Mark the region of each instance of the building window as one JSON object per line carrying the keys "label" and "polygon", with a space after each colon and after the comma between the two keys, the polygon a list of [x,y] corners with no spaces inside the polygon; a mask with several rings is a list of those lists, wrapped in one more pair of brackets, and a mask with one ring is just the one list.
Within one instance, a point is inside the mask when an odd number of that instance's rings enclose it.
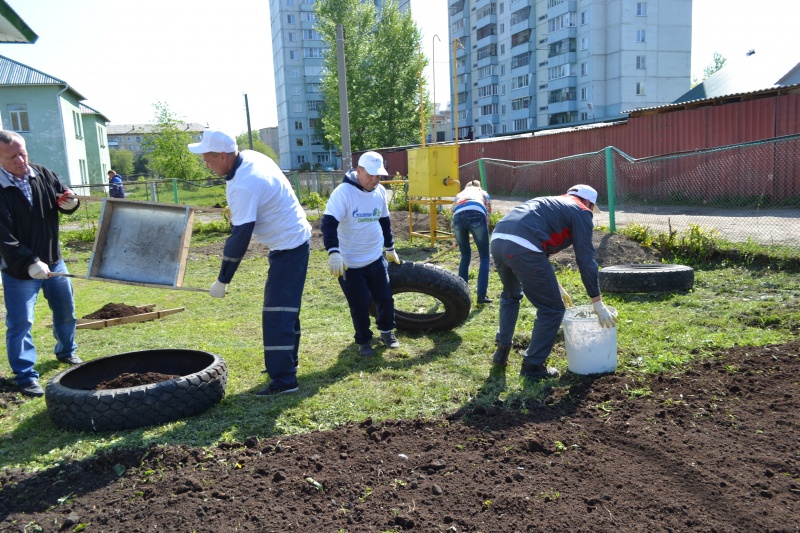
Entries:
{"label": "building window", "polygon": [[646,56],[642,55],[637,55],[636,58],[636,69],[646,69]]}
{"label": "building window", "polygon": [[586,112],[581,112],[580,115],[580,119],[581,121],[585,121],[588,120],[588,113]]}
{"label": "building window", "polygon": [[296,15],[292,14],[288,14],[287,17],[287,23],[290,24],[296,24]]}
{"label": "building window", "polygon": [[511,19],[510,23],[513,25],[528,20],[530,13],[531,7],[529,6],[514,12],[511,15]]}
{"label": "building window", "polygon": [[11,129],[14,131],[31,131],[30,123],[28,125],[28,106],[25,104],[8,104],[8,116],[11,120]]}
{"label": "building window", "polygon": [[296,113],[302,113],[303,111],[303,104],[301,103],[295,103],[293,106],[293,111]]}
{"label": "building window", "polygon": [[569,88],[557,89],[548,93],[548,103],[559,103],[559,102],[575,100],[576,98],[575,88],[571,87]]}
{"label": "building window", "polygon": [[525,97],[512,100],[511,104],[512,106],[512,111],[515,111],[523,109],[528,109],[530,105],[530,97]]}
{"label": "building window", "polygon": [[487,124],[485,125],[481,125],[481,135],[485,136],[494,134],[494,128],[492,124]]}
{"label": "building window", "polygon": [[588,11],[582,11],[580,15],[580,21],[581,25],[585,25],[588,24]]}
{"label": "building window", "polygon": [[[489,76],[496,75],[497,73],[497,65],[489,65],[484,67],[480,67],[478,70],[478,79],[482,79]],[[464,83],[460,78],[464,75],[459,75],[458,83]]]}
{"label": "building window", "polygon": [[301,147],[305,146],[304,145],[304,139],[302,138],[297,138],[296,141],[296,146]]}
{"label": "building window", "polygon": [[528,120],[527,118],[525,119],[518,119],[514,120],[513,124],[514,126],[514,131],[523,131],[528,129]]}
{"label": "building window", "polygon": [[512,57],[511,62],[511,67],[512,69],[523,66],[528,65],[530,61],[530,52],[525,52],[525,53],[518,55]]}
{"label": "building window", "polygon": [[582,62],[580,65],[580,74],[581,76],[585,76],[588,75],[588,65],[586,62]]}
{"label": "building window", "polygon": [[286,6],[293,6],[294,4],[294,0],[286,0]]}
{"label": "building window", "polygon": [[76,139],[83,139],[83,133],[82,129],[81,116],[79,112],[73,111],[73,118],[75,130],[75,135]]}
{"label": "building window", "polygon": [[297,161],[300,166],[306,162],[306,159],[304,155],[298,155],[297,157]]}
{"label": "building window", "polygon": [[304,54],[304,58],[323,58],[323,48],[304,48],[303,50]]}
{"label": "building window", "polygon": [[303,12],[301,15],[303,21],[306,22],[315,22],[315,14],[312,12]]}
{"label": "building window", "polygon": [[308,111],[319,111],[321,110],[323,106],[323,102],[318,100],[307,101],[307,107]]}
{"label": "building window", "polygon": [[511,90],[513,90],[521,88],[528,87],[530,79],[530,73],[519,76],[512,78]]}
{"label": "building window", "polygon": [[646,41],[646,31],[644,30],[637,30],[636,38],[636,42],[641,43],[647,42]]}
{"label": "building window", "polygon": [[562,78],[570,75],[569,63],[555,67],[548,68],[548,79],[551,80]]}
{"label": "building window", "polygon": [[317,119],[313,118],[309,118],[311,119],[308,119],[308,123],[309,129],[313,129],[312,130],[316,127],[316,123]]}
{"label": "building window", "polygon": [[511,42],[511,46],[513,47],[529,42],[531,34],[531,29],[526,29],[513,35],[512,34]]}
{"label": "building window", "polygon": [[476,20],[480,20],[488,16],[496,14],[496,3],[490,3],[476,11]]}
{"label": "building window", "polygon": [[290,31],[289,33],[288,31],[288,40],[289,42],[293,42],[296,41],[296,32],[294,32]]}
{"label": "building window", "polygon": [[301,121],[295,121],[294,125],[294,129],[297,130],[303,130],[303,122]]}
{"label": "building window", "polygon": [[79,159],[80,178],[82,184],[86,184],[87,182],[87,165],[85,160],[81,159]]}
{"label": "building window", "polygon": [[[479,87],[477,93],[478,97],[480,98],[488,96],[494,96],[498,94],[498,84],[488,85],[483,87]],[[464,102],[459,99],[460,104]]]}
{"label": "building window", "polygon": [[580,91],[581,97],[580,99],[585,101],[587,98],[588,91],[586,87],[582,87]]}
{"label": "building window", "polygon": [[451,26],[451,33],[455,33],[464,28],[465,23],[465,19],[462,18],[454,22]]}
{"label": "building window", "polygon": [[582,37],[581,40],[581,50],[587,50],[588,48],[588,37]]}
{"label": "building window", "polygon": [[505,54],[505,44],[501,44],[500,47],[500,54],[501,56]]}
{"label": "building window", "polygon": [[477,59],[480,60],[489,57],[497,55],[497,44],[489,44],[489,45],[482,47],[477,50]]}
{"label": "building window", "polygon": [[480,116],[492,115],[498,113],[498,104],[491,104],[487,105],[481,106],[480,111]]}
{"label": "building window", "polygon": [[330,160],[330,155],[328,154],[317,154],[316,157],[318,163],[328,163]]}
{"label": "building window", "polygon": [[645,83],[643,82],[637,82],[636,85],[636,94],[639,95],[645,95]]}
{"label": "building window", "polygon": [[637,2],[637,16],[646,16],[647,14],[647,3],[645,2]]}
{"label": "building window", "polygon": [[105,148],[106,145],[105,140],[105,136],[103,133],[103,128],[99,126],[97,127],[98,141],[100,148]]}
{"label": "building window", "polygon": [[297,60],[298,58],[298,54],[296,50],[290,50],[289,53],[289,59],[292,60]]}
{"label": "building window", "polygon": [[321,40],[321,34],[319,34],[316,30],[312,29],[305,29],[307,30],[303,30],[303,38],[309,40]]}

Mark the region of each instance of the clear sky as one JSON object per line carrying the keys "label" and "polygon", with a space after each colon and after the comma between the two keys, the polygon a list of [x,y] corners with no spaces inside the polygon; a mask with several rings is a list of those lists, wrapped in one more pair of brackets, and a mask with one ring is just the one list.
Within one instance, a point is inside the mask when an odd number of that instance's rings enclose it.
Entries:
{"label": "clear sky", "polygon": [[[87,99],[84,103],[102,112],[114,124],[153,122],[155,102],[164,102],[183,120],[221,128],[236,134],[246,131],[245,93],[248,99],[252,129],[278,125],[274,90],[269,5],[268,0],[230,0],[221,4],[207,0],[5,0],[40,37],[35,44],[0,44],[0,54],[65,81]],[[751,48],[758,54],[784,56],[794,54],[800,63],[799,0],[693,0],[692,77],[701,79],[703,68],[713,62],[714,51],[730,59],[743,56]],[[423,51],[436,62],[425,71],[429,81],[435,72],[436,82],[430,88],[439,102],[449,101],[449,83],[448,0],[410,0],[413,14],[423,34]]]}

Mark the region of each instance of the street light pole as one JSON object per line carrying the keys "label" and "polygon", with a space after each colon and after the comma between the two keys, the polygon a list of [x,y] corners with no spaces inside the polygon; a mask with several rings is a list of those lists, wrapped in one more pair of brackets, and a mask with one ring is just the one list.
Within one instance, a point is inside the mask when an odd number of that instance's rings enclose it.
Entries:
{"label": "street light pole", "polygon": [[433,89],[433,111],[432,115],[433,127],[433,144],[435,145],[437,141],[436,134],[437,103],[436,98],[436,94],[435,87],[436,83],[435,72],[435,40],[441,40],[438,35],[434,35],[432,42],[432,71],[433,83],[432,81]]}

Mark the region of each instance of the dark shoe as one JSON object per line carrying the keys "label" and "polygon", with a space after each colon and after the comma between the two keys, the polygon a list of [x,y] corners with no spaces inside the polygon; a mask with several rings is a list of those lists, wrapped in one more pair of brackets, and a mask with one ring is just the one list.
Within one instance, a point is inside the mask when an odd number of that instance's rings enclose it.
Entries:
{"label": "dark shoe", "polygon": [[299,391],[299,386],[296,380],[291,384],[277,381],[273,381],[264,389],[256,393],[257,396],[269,396]]}
{"label": "dark shoe", "polygon": [[44,395],[44,391],[37,380],[33,380],[20,386],[20,391],[24,396],[33,397],[40,397]]}
{"label": "dark shoe", "polygon": [[520,374],[523,378],[531,380],[541,380],[549,378],[557,378],[560,374],[557,369],[543,365],[527,365],[523,363]]}
{"label": "dark shoe", "polygon": [[399,348],[400,344],[395,335],[393,331],[387,332],[381,332],[380,337],[381,341],[389,348]]}
{"label": "dark shoe", "polygon": [[481,298],[479,298],[477,299],[477,303],[480,304],[488,304],[493,302],[493,299],[492,299],[485,296]]}
{"label": "dark shoe", "polygon": [[492,357],[492,364],[498,366],[506,366],[508,362],[509,354],[510,350],[510,346],[506,346],[498,344],[497,348]]}
{"label": "dark shoe", "polygon": [[66,357],[60,358],[58,358],[58,361],[62,363],[71,365],[75,365],[83,363],[83,362],[77,355],[73,354]]}
{"label": "dark shoe", "polygon": [[371,345],[371,341],[367,342],[359,345],[359,355],[367,357],[375,355],[375,352]]}

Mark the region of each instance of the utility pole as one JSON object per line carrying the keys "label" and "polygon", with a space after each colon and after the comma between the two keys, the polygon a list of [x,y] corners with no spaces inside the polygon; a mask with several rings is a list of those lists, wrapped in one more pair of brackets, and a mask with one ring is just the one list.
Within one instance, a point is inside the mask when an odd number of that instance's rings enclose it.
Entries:
{"label": "utility pole", "polygon": [[346,172],[352,169],[352,157],[350,140],[349,107],[347,97],[346,71],[345,64],[343,26],[340,24],[336,24],[336,37],[338,72],[340,112],[340,127],[342,155],[342,168]]}
{"label": "utility pole", "polygon": [[244,96],[245,100],[246,115],[247,121],[247,127],[249,143],[249,147],[252,151],[254,149],[252,133],[250,119],[249,107],[247,94],[245,92]]}

